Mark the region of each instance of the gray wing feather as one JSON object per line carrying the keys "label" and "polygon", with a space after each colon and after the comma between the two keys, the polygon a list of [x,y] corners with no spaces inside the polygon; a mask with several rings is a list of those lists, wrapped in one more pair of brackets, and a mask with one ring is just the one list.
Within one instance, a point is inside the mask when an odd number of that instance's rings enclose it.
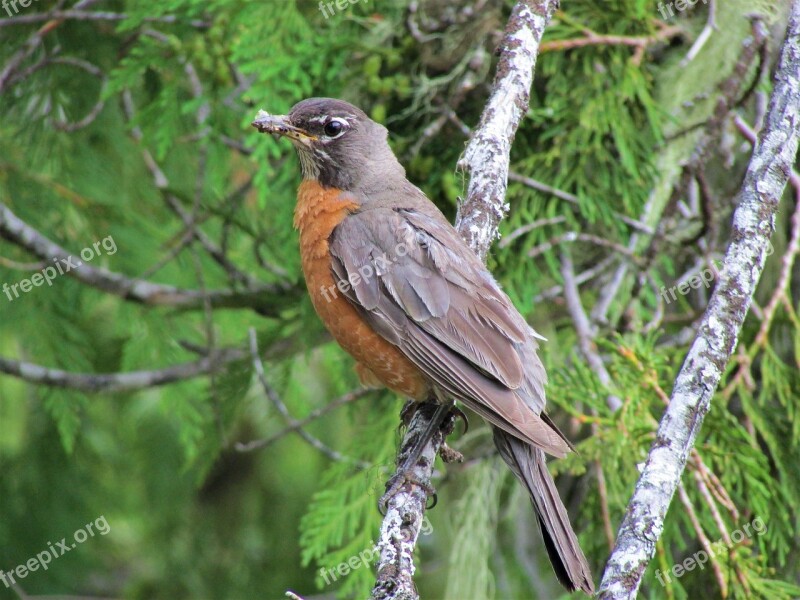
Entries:
{"label": "gray wing feather", "polygon": [[569,451],[568,443],[552,424],[539,416],[544,408],[544,370],[537,355],[534,334],[482,264],[443,217],[411,211],[378,208],[348,216],[334,231],[329,241],[333,274],[337,280],[353,284],[344,294],[362,313],[378,333],[397,346],[442,390],[465,404],[496,426],[519,438],[560,456]]}

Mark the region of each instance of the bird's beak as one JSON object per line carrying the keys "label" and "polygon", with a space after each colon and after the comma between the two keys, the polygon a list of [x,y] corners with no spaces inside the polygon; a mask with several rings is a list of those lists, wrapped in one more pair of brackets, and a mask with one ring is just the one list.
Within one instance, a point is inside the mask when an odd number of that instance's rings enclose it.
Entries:
{"label": "bird's beak", "polygon": [[260,109],[251,125],[262,133],[269,133],[278,136],[286,137],[292,141],[307,146],[313,141],[317,140],[317,137],[302,129],[294,126],[289,122],[288,116],[282,115],[272,115]]}

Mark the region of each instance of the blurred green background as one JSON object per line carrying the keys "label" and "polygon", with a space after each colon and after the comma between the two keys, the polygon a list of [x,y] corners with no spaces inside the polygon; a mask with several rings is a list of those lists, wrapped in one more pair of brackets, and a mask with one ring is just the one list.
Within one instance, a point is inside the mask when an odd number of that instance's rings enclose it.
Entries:
{"label": "blurred green background", "polygon": [[[323,11],[315,2],[211,0],[41,2],[0,9],[0,285],[13,286],[54,264],[54,243],[73,257],[100,241],[87,265],[102,271],[0,295],[0,569],[8,572],[98,519],[109,527],[21,580],[15,591],[0,582],[0,599],[43,595],[145,599],[280,598],[288,588],[307,598],[367,597],[373,572],[365,565],[333,582],[319,575],[371,547],[381,521],[375,503],[393,466],[402,400],[384,391],[360,391],[351,360],[327,338],[305,294],[291,215],[300,172],[290,144],[259,135],[249,126],[258,108],[281,114],[306,96],[331,96],[353,101],[390,130],[390,142],[413,181],[451,218],[467,184],[455,164],[488,96],[510,0],[366,0]],[[753,28],[747,14],[761,11],[768,45],[745,64],[735,95],[735,114],[757,126],[771,88],[770,73],[785,24],[786,3],[733,1],[717,4],[716,29],[693,61],[682,62],[709,17],[705,2],[665,18],[656,1],[565,1],[544,37],[547,43],[603,34],[639,41],[542,48],[527,116],[514,142],[508,216],[488,264],[530,323],[550,340],[541,349],[550,375],[550,412],[581,453],[551,464],[598,579],[656,425],[709,293],[704,287],[665,304],[661,292],[724,251],[735,196],[751,150],[728,118],[713,131],[706,126],[723,81],[734,73]],[[676,497],[641,595],[653,598],[798,597],[797,528],[800,322],[797,317],[798,271],[794,267],[762,341],[758,311],[747,320],[738,359],[730,368],[698,441],[698,459],[684,476],[685,502]],[[467,461],[437,468],[439,502],[419,543],[417,583],[424,599],[554,598],[564,594],[551,573],[527,499],[495,454],[487,428],[473,415],[471,431],[452,440]],[[612,379],[606,386],[578,352],[575,328],[564,306],[559,252],[570,247],[599,347]],[[767,531],[735,545],[710,567],[660,585],[654,575],[759,517]],[[798,201],[788,192],[756,303],[765,307],[779,283],[782,257],[792,254],[790,218]],[[704,134],[712,135],[714,153],[697,185],[680,188],[681,167]],[[248,339],[253,328],[269,389],[255,379]],[[525,176],[567,193],[558,196],[525,183]],[[606,406],[610,393],[624,403],[617,412]]]}

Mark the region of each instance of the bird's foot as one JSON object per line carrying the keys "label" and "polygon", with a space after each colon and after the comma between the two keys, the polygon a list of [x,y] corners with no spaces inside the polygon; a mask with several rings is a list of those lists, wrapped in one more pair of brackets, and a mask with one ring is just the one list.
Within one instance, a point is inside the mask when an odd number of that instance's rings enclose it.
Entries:
{"label": "bird's foot", "polygon": [[402,426],[408,427],[417,411],[420,406],[419,402],[412,400],[408,400],[404,405],[400,412],[400,417]]}
{"label": "bird's foot", "polygon": [[451,407],[449,412],[442,425],[442,430],[446,438],[455,430],[456,421],[460,419],[464,425],[464,430],[462,434],[463,435],[467,433],[469,429],[469,423],[467,415],[459,408],[454,403]]}
{"label": "bird's foot", "polygon": [[425,508],[429,510],[436,506],[438,498],[435,488],[429,482],[423,481],[416,477],[407,470],[399,469],[386,484],[386,492],[381,497],[378,502],[378,507],[381,514],[385,516],[388,510],[388,503],[408,484],[415,485],[421,487],[433,502]]}

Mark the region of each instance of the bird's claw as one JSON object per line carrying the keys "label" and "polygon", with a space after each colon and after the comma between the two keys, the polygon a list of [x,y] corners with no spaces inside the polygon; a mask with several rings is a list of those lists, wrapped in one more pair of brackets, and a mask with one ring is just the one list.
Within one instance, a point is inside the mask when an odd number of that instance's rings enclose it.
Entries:
{"label": "bird's claw", "polygon": [[388,511],[388,504],[402,489],[406,484],[410,484],[419,486],[425,491],[426,495],[433,499],[433,503],[427,509],[433,508],[438,502],[438,497],[435,488],[428,483],[420,480],[404,471],[399,471],[386,483],[386,491],[381,497],[378,502],[378,509],[382,516],[385,516]]}

